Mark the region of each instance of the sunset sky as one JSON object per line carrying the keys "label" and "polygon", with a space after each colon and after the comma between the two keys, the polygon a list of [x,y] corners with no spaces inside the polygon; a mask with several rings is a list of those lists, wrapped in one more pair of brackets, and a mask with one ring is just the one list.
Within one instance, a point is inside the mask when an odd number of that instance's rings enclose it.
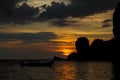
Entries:
{"label": "sunset sky", "polygon": [[112,38],[113,37],[112,32],[112,16],[114,9],[116,5],[119,0],[0,0],[0,59],[36,59],[51,58],[54,56],[64,57],[64,58],[72,52],[75,52],[75,44],[74,46],[75,40],[79,37],[87,37],[91,43],[94,39],[99,38],[104,40],[108,40]]}

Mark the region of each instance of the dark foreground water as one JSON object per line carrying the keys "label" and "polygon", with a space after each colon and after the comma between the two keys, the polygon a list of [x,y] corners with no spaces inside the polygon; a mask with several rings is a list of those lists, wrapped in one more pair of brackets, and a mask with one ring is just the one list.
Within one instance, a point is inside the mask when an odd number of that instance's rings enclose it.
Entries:
{"label": "dark foreground water", "polygon": [[64,61],[56,61],[53,66],[54,67],[21,67],[19,63],[20,62],[14,61],[0,61],[0,80],[113,80],[113,72],[112,63],[110,62],[80,62]]}

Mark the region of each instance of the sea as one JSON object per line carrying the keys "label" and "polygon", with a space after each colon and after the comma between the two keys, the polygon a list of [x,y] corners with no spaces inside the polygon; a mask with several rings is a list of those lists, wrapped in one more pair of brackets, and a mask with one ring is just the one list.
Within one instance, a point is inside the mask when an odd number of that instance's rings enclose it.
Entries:
{"label": "sea", "polygon": [[0,61],[0,80],[113,80],[114,75],[113,72],[113,66],[111,62],[83,62],[67,61],[55,61],[55,62],[52,67],[46,67],[42,66],[36,67],[30,67],[24,66],[23,68],[20,64],[20,61],[18,60],[4,60]]}

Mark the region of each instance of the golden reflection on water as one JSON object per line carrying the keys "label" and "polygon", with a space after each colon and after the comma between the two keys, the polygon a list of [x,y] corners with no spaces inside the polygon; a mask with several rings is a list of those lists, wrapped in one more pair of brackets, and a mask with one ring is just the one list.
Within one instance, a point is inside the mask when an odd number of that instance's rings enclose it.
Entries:
{"label": "golden reflection on water", "polygon": [[55,80],[111,80],[113,77],[112,68],[112,64],[108,62],[66,62],[62,63],[56,66],[57,68],[55,70],[55,74],[56,72],[55,76]]}
{"label": "golden reflection on water", "polygon": [[74,79],[76,75],[75,70],[76,72],[76,63],[74,63],[72,62],[71,64],[67,62],[65,62],[63,66],[63,64],[61,65],[59,66],[61,67],[56,68],[56,79],[54,80],[74,80]]}

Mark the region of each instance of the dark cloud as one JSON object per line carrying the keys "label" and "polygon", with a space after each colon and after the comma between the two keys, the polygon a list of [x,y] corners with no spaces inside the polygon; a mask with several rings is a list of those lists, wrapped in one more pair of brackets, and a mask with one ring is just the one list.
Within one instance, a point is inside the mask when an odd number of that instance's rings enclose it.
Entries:
{"label": "dark cloud", "polygon": [[102,27],[104,28],[109,27],[112,25],[109,23],[105,23],[105,25],[104,23]]}
{"label": "dark cloud", "polygon": [[[44,7],[46,11],[43,12],[40,16],[40,18],[57,18],[55,17],[59,18],[63,18],[67,16],[69,14],[66,15],[65,13],[67,9],[67,6],[63,3],[58,3],[53,1],[51,4],[51,6]],[[62,15],[62,16],[61,17],[61,15]]]}
{"label": "dark cloud", "polygon": [[50,39],[54,39],[58,37],[57,35],[52,32],[40,32],[38,33],[0,33],[0,41],[2,42],[9,41],[20,40],[26,43],[33,43],[43,41],[47,41],[45,42],[52,40]]}
{"label": "dark cloud", "polygon": [[7,17],[11,17],[12,13],[12,9],[15,7],[18,2],[23,1],[27,1],[25,0],[0,0],[0,12],[6,16]]}
{"label": "dark cloud", "polygon": [[[16,7],[16,4],[22,1],[28,1],[26,0],[0,0],[0,24],[5,23],[14,23],[21,24],[30,23],[34,21],[42,21],[55,18],[64,18],[62,19],[69,17],[82,17],[87,16],[92,14],[101,12],[106,11],[112,9],[117,5],[115,4],[119,1],[117,0],[108,0],[110,1],[104,0],[70,0],[71,4],[67,5],[66,5],[63,3],[53,2],[55,1],[51,2],[51,6],[46,5],[46,4],[40,7],[44,10],[45,10],[44,12],[40,14],[39,12],[41,11],[38,7],[34,8],[35,7],[30,7],[29,5],[25,3],[19,7]],[[57,25],[64,26],[68,25],[68,22],[64,21],[57,21],[55,22],[59,24]],[[61,24],[57,22],[64,22],[63,23],[63,24],[61,23]],[[55,25],[54,22],[53,24]]]}
{"label": "dark cloud", "polygon": [[0,0],[0,22],[2,23],[6,22],[4,23],[11,23],[9,22],[22,24],[30,21],[32,21],[36,18],[34,16],[38,14],[39,13],[39,9],[37,8],[30,7],[29,5],[25,3],[19,7],[16,6],[16,4],[22,1],[28,1],[26,0]]}
{"label": "dark cloud", "polygon": [[4,17],[3,18],[7,17],[11,17],[12,15],[12,9],[17,6],[16,5],[16,4],[21,1],[26,1],[24,0],[0,0],[0,17]]}
{"label": "dark cloud", "polygon": [[112,19],[107,19],[103,21],[103,23],[107,23],[112,22]]}
{"label": "dark cloud", "polygon": [[73,34],[73,36],[81,37],[85,37],[83,36],[93,38],[98,38],[102,37],[105,38],[109,38],[113,37],[112,33],[110,34]]}
{"label": "dark cloud", "polygon": [[71,20],[60,19],[56,19],[52,21],[49,23],[56,26],[60,26],[61,27],[62,26],[63,27],[71,25],[78,25],[74,23],[77,23],[77,21]]}
{"label": "dark cloud", "polygon": [[112,24],[112,19],[108,19],[103,21],[103,27],[102,25],[103,28],[110,27]]}
{"label": "dark cloud", "polygon": [[53,1],[52,4],[52,6],[48,6],[44,8],[47,10],[43,12],[40,16],[40,18],[49,18],[47,19],[52,18],[65,18],[70,16],[75,17],[82,17],[90,15],[96,13],[106,11],[114,8],[116,4],[118,1],[119,0],[108,0],[110,1],[104,0],[71,0],[71,4],[66,6],[64,3],[58,3]]}
{"label": "dark cloud", "polygon": [[[39,15],[39,8],[34,8],[29,6],[28,4],[24,3],[23,5],[18,8],[16,8],[13,10],[13,14],[12,19],[13,17],[12,21],[13,19],[15,23],[16,21],[16,24],[18,20],[18,22],[26,22],[28,19],[28,21],[32,21],[37,18],[35,17],[38,13]],[[17,19],[17,21],[15,20]]]}

